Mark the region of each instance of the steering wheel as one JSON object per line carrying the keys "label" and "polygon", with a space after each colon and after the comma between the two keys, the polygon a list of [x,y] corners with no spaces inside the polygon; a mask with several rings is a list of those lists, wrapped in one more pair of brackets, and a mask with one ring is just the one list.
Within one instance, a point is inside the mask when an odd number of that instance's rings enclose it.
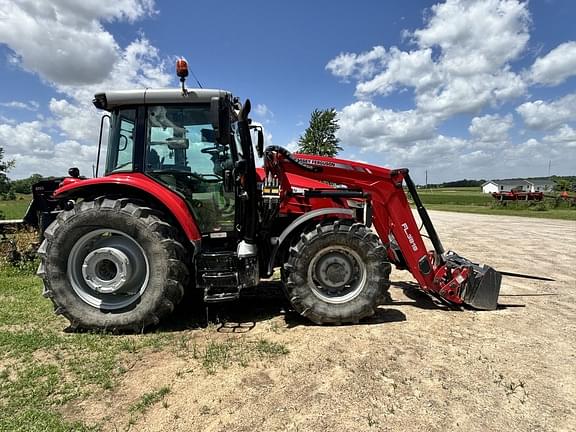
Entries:
{"label": "steering wheel", "polygon": [[[192,174],[195,178],[199,178],[203,181],[207,183],[217,183],[221,181],[222,181],[222,177],[216,174],[204,174],[190,173],[186,173],[188,174]],[[212,177],[212,179],[210,180],[206,178]]]}
{"label": "steering wheel", "polygon": [[214,155],[219,153],[221,152],[221,148],[217,146],[213,147],[210,147],[201,149],[200,152],[206,154]]}

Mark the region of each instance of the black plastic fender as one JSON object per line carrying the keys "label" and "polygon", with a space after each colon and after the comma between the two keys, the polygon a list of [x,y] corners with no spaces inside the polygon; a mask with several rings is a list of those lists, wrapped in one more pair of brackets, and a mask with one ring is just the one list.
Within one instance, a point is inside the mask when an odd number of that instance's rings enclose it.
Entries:
{"label": "black plastic fender", "polygon": [[296,230],[302,225],[315,218],[322,216],[330,216],[335,215],[353,218],[355,214],[354,209],[336,208],[324,208],[322,209],[312,210],[298,217],[287,227],[284,230],[278,237],[274,237],[270,240],[273,242],[273,247],[268,264],[267,273],[268,276],[272,275],[277,253],[279,251],[286,240]]}

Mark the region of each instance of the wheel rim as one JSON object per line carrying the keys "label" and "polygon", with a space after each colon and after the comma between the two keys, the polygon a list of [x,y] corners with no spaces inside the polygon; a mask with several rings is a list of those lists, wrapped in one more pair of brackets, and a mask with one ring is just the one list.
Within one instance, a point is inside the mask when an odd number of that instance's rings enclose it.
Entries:
{"label": "wheel rim", "polygon": [[148,284],[150,270],[148,259],[143,249],[134,238],[123,232],[111,229],[97,229],[82,236],[73,246],[68,257],[67,276],[75,293],[87,304],[96,308],[110,310],[115,310],[127,307],[136,301],[144,292]]}
{"label": "wheel rim", "polygon": [[308,271],[308,281],[314,294],[320,299],[328,303],[335,304],[345,303],[357,297],[365,286],[367,277],[366,265],[358,254],[353,250],[345,246],[335,245],[326,248],[320,251],[313,259],[310,264]]}

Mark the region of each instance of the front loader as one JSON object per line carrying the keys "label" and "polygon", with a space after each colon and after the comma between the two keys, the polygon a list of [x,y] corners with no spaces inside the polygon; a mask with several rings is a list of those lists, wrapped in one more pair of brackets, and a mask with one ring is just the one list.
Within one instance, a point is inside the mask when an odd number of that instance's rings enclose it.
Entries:
{"label": "front loader", "polygon": [[[355,323],[373,314],[379,305],[387,302],[391,265],[410,271],[422,290],[449,303],[492,311],[497,305],[501,274],[444,250],[406,168],[393,170],[353,161],[292,153],[276,145],[264,149],[262,129],[250,121],[250,101],[243,103],[224,90],[185,89],[186,64],[178,63],[182,89],[112,91],[95,95],[94,106],[107,112],[110,122],[104,177],[85,179],[75,170],[44,198],[52,206],[41,213],[43,224],[49,224],[38,252],[42,260],[37,273],[44,280],[44,295],[53,301],[56,313],[66,316],[73,328],[139,331],[169,315],[187,291],[200,291],[206,303],[236,300],[245,288],[254,287],[280,267],[286,294],[294,309],[317,324]],[[434,249],[427,251],[407,199],[404,185],[412,197]],[[255,153],[263,159],[263,168],[256,168]]]}

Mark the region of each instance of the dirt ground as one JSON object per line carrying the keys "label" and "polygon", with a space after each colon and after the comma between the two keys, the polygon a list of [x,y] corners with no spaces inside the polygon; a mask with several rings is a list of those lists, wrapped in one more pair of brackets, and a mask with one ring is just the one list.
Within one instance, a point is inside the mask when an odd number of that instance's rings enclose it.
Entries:
{"label": "dirt ground", "polygon": [[[244,325],[241,332],[231,334],[233,323],[206,329],[172,330],[204,339],[223,340],[230,338],[253,340],[262,338],[283,344],[290,352],[269,361],[256,360],[246,365],[234,364],[210,374],[191,359],[191,355],[168,350],[143,355],[125,375],[121,384],[113,392],[96,395],[75,407],[75,417],[91,422],[110,416],[105,430],[162,431],[420,431],[561,431],[576,430],[576,222],[568,221],[436,212],[430,214],[445,247],[473,260],[487,263],[498,269],[552,277],[555,283],[504,277],[498,311],[447,310],[412,290],[397,286],[390,288],[394,304],[383,306],[370,321],[356,326],[322,327],[311,325],[290,313],[282,313],[282,299],[261,300],[249,298],[221,313]],[[172,391],[159,403],[129,420],[128,407],[144,393],[168,385]],[[393,271],[391,281],[413,281],[409,273]]]}

